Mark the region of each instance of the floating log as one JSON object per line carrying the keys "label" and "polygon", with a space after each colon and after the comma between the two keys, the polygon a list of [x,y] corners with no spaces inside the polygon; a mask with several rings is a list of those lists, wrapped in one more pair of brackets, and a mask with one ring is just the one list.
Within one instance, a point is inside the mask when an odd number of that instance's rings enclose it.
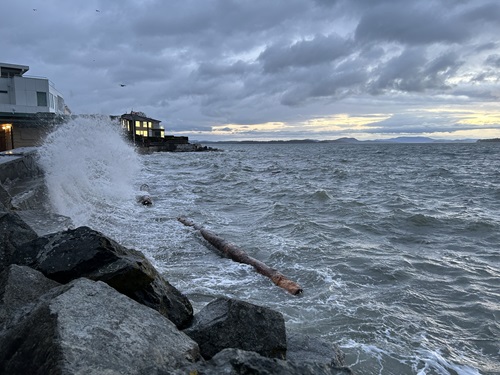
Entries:
{"label": "floating log", "polygon": [[257,272],[271,279],[274,284],[286,290],[293,295],[297,295],[303,292],[303,290],[299,285],[276,270],[268,266],[264,263],[256,259],[251,257],[243,250],[214,233],[191,221],[183,217],[179,217],[178,220],[185,225],[191,227],[199,231],[204,238],[217,249],[227,255],[228,257],[237,262],[253,266]]}

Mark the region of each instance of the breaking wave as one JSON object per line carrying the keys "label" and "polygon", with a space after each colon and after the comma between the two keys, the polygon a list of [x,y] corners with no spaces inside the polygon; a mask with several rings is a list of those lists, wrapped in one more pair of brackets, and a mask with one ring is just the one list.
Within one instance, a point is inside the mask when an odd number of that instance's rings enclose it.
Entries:
{"label": "breaking wave", "polygon": [[70,121],[49,134],[39,151],[39,163],[45,173],[45,181],[48,191],[48,198],[54,212],[70,217],[76,226],[87,225],[108,215],[100,215],[119,206],[132,204],[135,198],[134,177],[139,170],[141,165],[139,157],[132,147],[122,136],[119,126],[108,120],[78,118]]}

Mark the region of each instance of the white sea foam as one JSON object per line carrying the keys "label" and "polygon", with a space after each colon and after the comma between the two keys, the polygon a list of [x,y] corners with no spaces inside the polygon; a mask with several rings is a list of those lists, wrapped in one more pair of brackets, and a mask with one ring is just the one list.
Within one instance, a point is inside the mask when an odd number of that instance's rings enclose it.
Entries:
{"label": "white sea foam", "polygon": [[75,225],[89,225],[100,208],[108,210],[125,203],[130,203],[135,198],[134,177],[140,167],[139,157],[122,136],[118,125],[106,120],[96,119],[78,118],[60,126],[47,137],[39,152],[39,162],[44,171],[50,202],[55,212],[70,217]]}
{"label": "white sea foam", "polygon": [[417,369],[418,365],[413,367],[417,371],[417,375],[425,375],[432,371],[438,371],[439,374],[450,375],[455,373],[459,375],[479,375],[480,373],[478,370],[473,368],[466,365],[462,365],[456,364],[446,359],[437,351],[432,351],[424,350],[420,352],[420,356],[418,360],[425,363],[424,367]]}

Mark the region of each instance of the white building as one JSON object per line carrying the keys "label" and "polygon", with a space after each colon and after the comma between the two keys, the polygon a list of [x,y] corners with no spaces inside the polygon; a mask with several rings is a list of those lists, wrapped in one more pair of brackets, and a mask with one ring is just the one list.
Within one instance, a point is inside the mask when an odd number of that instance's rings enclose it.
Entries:
{"label": "white building", "polygon": [[1,63],[0,61],[0,112],[21,113],[44,113],[69,114],[63,98],[59,91],[57,91],[53,84],[49,79],[41,77],[23,76],[29,70],[29,66]]}
{"label": "white building", "polygon": [[9,150],[15,148],[39,145],[49,128],[55,124],[60,123],[65,115],[71,114],[64,101],[63,97],[50,80],[44,77],[25,76],[25,73],[29,70],[29,66],[4,63],[0,63],[0,151]]}

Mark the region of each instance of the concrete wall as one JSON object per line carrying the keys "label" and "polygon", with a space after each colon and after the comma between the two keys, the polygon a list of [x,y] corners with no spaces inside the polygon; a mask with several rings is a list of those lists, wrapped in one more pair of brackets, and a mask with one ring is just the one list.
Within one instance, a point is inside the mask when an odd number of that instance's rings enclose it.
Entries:
{"label": "concrete wall", "polygon": [[38,165],[36,161],[36,147],[29,148],[17,149],[0,153],[0,184],[4,184],[18,180],[25,180],[31,178],[37,178],[43,175],[43,172]]}

